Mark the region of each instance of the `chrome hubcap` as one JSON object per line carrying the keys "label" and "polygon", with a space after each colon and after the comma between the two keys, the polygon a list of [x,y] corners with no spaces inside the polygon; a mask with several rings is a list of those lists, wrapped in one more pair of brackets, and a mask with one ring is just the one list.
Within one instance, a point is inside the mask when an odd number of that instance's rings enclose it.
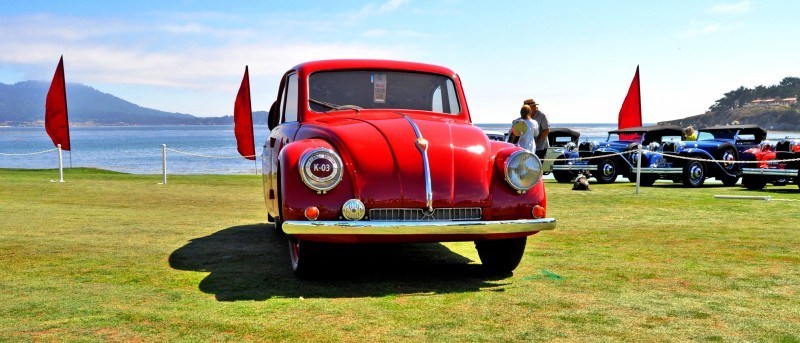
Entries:
{"label": "chrome hubcap", "polygon": [[735,165],[732,163],[728,163],[728,162],[736,160],[733,154],[729,151],[726,151],[723,156],[723,161],[727,161],[722,163],[726,169],[730,169]]}
{"label": "chrome hubcap", "polygon": [[610,176],[614,174],[614,167],[612,164],[608,163],[603,166],[603,173],[606,177]]}
{"label": "chrome hubcap", "polygon": [[701,178],[703,176],[702,169],[699,165],[693,165],[690,170],[690,172],[691,178],[696,180],[697,179]]}

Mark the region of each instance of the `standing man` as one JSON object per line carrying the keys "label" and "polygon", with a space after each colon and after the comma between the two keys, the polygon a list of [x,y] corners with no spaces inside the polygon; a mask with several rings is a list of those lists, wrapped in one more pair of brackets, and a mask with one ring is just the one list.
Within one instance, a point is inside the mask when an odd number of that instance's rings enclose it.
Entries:
{"label": "standing man", "polygon": [[549,121],[544,113],[538,110],[538,104],[532,99],[526,99],[523,104],[530,106],[533,114],[532,119],[537,122],[539,131],[539,133],[535,140],[536,150],[535,154],[541,159],[545,157],[549,144],[548,135],[550,131]]}

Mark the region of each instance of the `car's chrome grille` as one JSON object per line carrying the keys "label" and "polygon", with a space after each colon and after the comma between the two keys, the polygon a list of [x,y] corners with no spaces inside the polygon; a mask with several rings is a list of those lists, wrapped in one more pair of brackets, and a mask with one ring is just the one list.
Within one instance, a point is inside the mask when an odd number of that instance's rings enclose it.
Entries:
{"label": "car's chrome grille", "polygon": [[426,213],[426,210],[417,208],[381,208],[377,209],[370,209],[369,214],[369,219],[373,221],[451,221],[474,220],[480,220],[482,216],[482,212],[481,208],[435,208],[432,213]]}
{"label": "car's chrome grille", "polygon": [[578,146],[578,150],[581,151],[592,151],[593,145],[591,142],[581,142]]}

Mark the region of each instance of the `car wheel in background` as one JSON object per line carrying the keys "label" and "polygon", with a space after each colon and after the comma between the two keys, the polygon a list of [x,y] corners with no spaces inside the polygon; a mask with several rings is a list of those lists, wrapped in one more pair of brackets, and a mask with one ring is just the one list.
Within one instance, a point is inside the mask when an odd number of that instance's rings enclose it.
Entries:
{"label": "car wheel in background", "polygon": [[739,177],[737,176],[732,177],[730,176],[724,176],[720,178],[724,186],[733,186],[739,181]]}
{"label": "car wheel in background", "polygon": [[[553,170],[552,173],[557,182],[562,183],[567,183],[571,182],[575,178],[577,174],[575,172],[566,170]],[[554,165],[566,165],[566,159],[560,158],[554,162]]]}
{"label": "car wheel in background", "polygon": [[692,161],[684,166],[682,182],[684,186],[689,187],[699,187],[703,185],[705,178],[705,166],[702,162],[696,161]]}
{"label": "car wheel in background", "polygon": [[524,253],[527,237],[519,238],[475,241],[475,245],[479,256],[484,268],[488,273],[496,275],[506,275],[512,272],[519,264]]}
{"label": "car wheel in background", "polygon": [[717,159],[723,161],[721,164],[723,168],[727,173],[735,175],[738,174],[740,168],[739,164],[733,163],[726,163],[731,162],[737,161],[738,155],[733,147],[726,147],[717,157]]}
{"label": "car wheel in background", "polygon": [[[649,175],[641,175],[640,186],[648,187],[653,186],[653,185],[657,179],[656,175],[651,175],[647,174]],[[635,174],[634,174],[633,180],[636,181]]]}
{"label": "car wheel in background", "polygon": [[767,182],[762,178],[758,176],[746,175],[742,179],[742,185],[749,190],[759,190],[764,188]]}
{"label": "car wheel in background", "polygon": [[604,184],[607,183],[611,183],[615,181],[618,175],[615,161],[611,158],[606,158],[600,162],[596,171],[595,177],[598,183]]}

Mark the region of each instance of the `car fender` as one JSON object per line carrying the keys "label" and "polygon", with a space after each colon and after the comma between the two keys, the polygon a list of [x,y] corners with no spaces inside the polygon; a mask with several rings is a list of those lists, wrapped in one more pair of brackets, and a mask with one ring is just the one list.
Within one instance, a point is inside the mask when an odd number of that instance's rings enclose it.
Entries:
{"label": "car fender", "polygon": [[[304,139],[287,144],[281,151],[279,157],[280,183],[280,205],[282,209],[283,220],[305,220],[304,212],[307,207],[314,206],[319,208],[319,220],[338,220],[342,205],[348,200],[354,198],[353,189],[353,181],[351,175],[348,171],[348,164],[343,154],[327,141],[320,139]],[[302,180],[300,173],[300,158],[305,152],[316,148],[324,148],[333,150],[339,155],[343,162],[344,169],[342,180],[336,187],[322,194],[308,187]]]}

